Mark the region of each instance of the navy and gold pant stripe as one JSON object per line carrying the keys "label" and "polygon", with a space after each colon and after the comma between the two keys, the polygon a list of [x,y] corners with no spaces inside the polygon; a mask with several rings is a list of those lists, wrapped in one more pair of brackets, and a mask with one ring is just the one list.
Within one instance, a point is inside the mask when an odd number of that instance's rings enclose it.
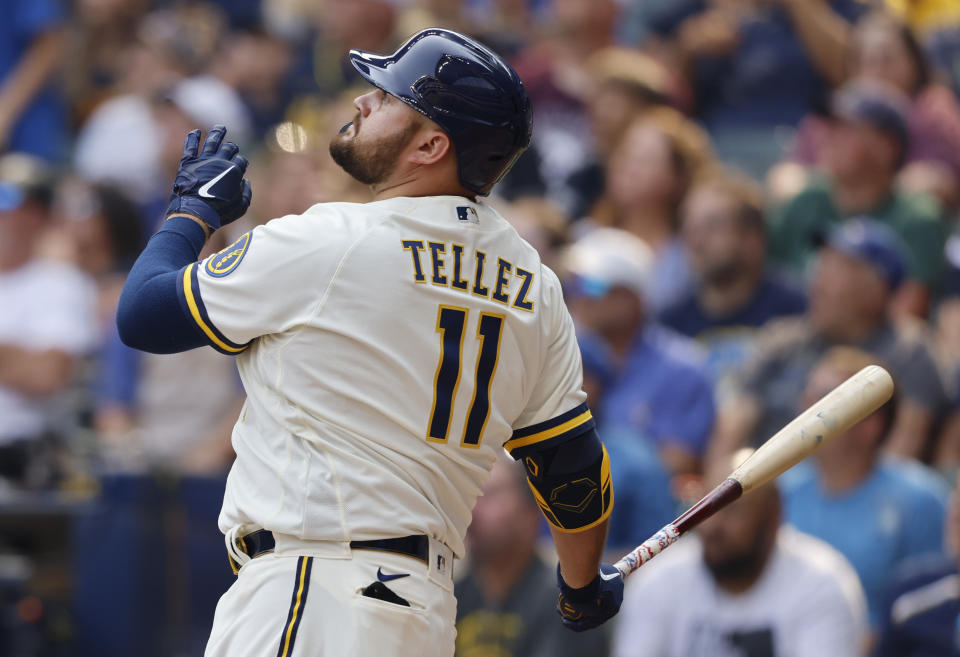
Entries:
{"label": "navy and gold pant stripe", "polygon": [[536,449],[542,449],[552,445],[557,444],[594,428],[595,423],[586,401],[580,405],[564,413],[549,420],[514,431],[510,439],[503,446],[515,459],[521,457],[525,448],[536,445]]}
{"label": "navy and gold pant stripe", "polygon": [[303,616],[303,610],[307,600],[313,557],[300,556],[297,563],[296,578],[290,606],[277,653],[277,657],[290,657],[293,651],[298,629]]}
{"label": "navy and gold pant stripe", "polygon": [[200,295],[198,280],[198,269],[196,263],[192,263],[183,269],[182,275],[178,277],[177,286],[181,304],[185,306],[185,309],[212,346],[220,352],[230,355],[235,355],[247,349],[248,345],[237,344],[228,339],[214,326],[209,317]]}

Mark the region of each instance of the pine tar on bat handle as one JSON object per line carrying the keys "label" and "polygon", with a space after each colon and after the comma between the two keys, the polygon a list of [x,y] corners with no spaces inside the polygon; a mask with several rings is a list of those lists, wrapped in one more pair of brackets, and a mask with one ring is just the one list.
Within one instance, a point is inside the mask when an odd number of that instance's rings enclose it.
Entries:
{"label": "pine tar on bat handle", "polygon": [[624,578],[679,539],[682,535],[745,493],[763,485],[802,460],[826,442],[841,434],[879,408],[891,398],[894,386],[890,374],[881,367],[872,364],[852,376],[807,409],[762,445],[726,479],[685,512],[621,559],[614,565]]}

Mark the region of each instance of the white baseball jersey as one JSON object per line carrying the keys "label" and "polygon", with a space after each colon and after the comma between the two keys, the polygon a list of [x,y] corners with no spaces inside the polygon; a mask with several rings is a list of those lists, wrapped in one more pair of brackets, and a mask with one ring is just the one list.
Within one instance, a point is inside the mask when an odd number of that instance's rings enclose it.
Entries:
{"label": "white baseball jersey", "polygon": [[235,353],[248,398],[231,438],[238,458],[230,471],[219,525],[224,532],[240,523],[312,540],[348,541],[426,534],[444,542],[460,557],[474,502],[498,452],[547,441],[558,442],[587,429],[592,421],[581,387],[581,363],[574,331],[556,275],[543,265],[536,253],[495,210],[460,197],[393,198],[368,204],[334,203],[316,205],[301,215],[278,218],[245,234],[231,247],[183,270],[180,280],[182,302],[212,343],[226,353]]}

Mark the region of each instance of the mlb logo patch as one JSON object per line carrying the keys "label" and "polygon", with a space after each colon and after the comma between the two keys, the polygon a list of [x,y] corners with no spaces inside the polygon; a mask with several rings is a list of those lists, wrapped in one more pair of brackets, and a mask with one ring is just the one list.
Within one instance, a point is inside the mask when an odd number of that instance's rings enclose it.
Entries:
{"label": "mlb logo patch", "polygon": [[468,206],[459,206],[456,208],[459,221],[474,223],[479,223],[479,218],[475,209]]}

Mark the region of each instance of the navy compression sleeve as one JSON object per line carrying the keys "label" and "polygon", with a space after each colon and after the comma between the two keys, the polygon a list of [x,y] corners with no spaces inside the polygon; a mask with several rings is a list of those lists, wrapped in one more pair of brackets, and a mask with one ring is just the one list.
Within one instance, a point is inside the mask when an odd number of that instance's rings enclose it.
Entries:
{"label": "navy compression sleeve", "polygon": [[119,301],[116,320],[121,340],[130,347],[153,353],[175,353],[207,345],[208,341],[197,326],[185,313],[178,298],[177,283],[180,269],[196,260],[206,240],[203,229],[194,221],[186,217],[173,217],[165,222],[162,228],[152,237],[129,273]]}

